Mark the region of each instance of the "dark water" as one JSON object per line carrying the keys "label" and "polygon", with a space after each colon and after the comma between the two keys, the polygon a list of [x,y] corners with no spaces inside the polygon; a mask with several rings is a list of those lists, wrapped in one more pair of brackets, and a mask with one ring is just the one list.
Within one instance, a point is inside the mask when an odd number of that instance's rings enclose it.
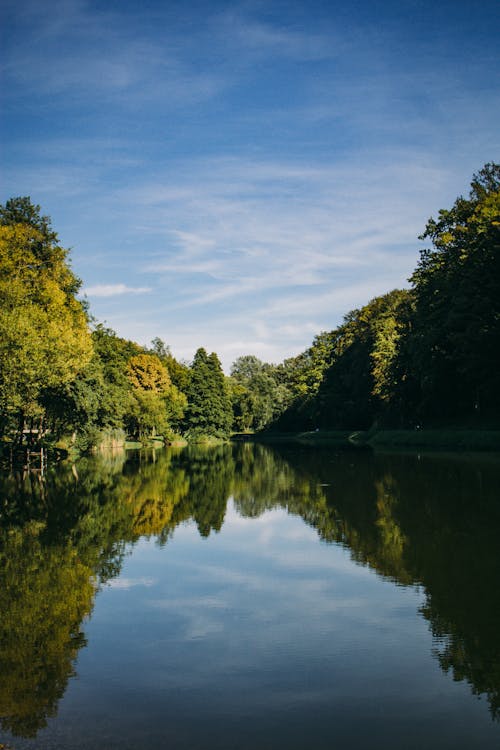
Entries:
{"label": "dark water", "polygon": [[42,478],[36,475],[4,477],[0,486],[0,740],[13,748],[119,750],[173,748],[232,750],[366,748],[387,749],[499,748],[500,742],[500,460],[498,456],[377,456],[363,452],[238,445],[202,451],[190,450],[98,458],[52,469]]}

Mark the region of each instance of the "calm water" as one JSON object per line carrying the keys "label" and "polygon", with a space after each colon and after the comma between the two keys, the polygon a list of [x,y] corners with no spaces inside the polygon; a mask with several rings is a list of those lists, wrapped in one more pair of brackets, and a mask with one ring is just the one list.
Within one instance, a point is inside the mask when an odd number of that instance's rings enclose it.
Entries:
{"label": "calm water", "polygon": [[52,469],[41,481],[36,475],[3,478],[0,490],[0,741],[15,749],[59,750],[170,749],[264,750],[377,748],[381,749],[500,748],[500,457],[485,456],[377,456],[363,452],[238,445],[206,450],[186,450],[92,459]]}

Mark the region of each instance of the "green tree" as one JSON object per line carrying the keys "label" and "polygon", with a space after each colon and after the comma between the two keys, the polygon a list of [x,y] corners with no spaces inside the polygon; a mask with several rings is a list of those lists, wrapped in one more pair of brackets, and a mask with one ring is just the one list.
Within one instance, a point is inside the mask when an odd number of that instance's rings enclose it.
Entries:
{"label": "green tree", "polygon": [[254,421],[253,406],[253,397],[251,391],[244,385],[231,377],[227,379],[228,390],[233,412],[233,427],[236,432],[245,432],[251,429]]}
{"label": "green tree", "polygon": [[326,369],[331,362],[335,340],[335,331],[322,332],[315,337],[310,347],[295,357],[285,360],[284,365],[287,376],[287,382],[294,398],[309,398],[317,393]]}
{"label": "green tree", "polygon": [[0,225],[10,226],[20,224],[31,227],[39,233],[38,246],[36,253],[40,260],[49,259],[52,251],[53,247],[58,245],[58,237],[55,231],[52,229],[50,217],[40,215],[41,206],[32,204],[30,198],[26,196],[13,198],[7,200],[5,206],[0,205]]}
{"label": "green tree", "polygon": [[408,292],[400,290],[395,290],[387,294],[375,298],[362,308],[350,312],[344,319],[344,323],[334,332],[331,365],[325,372],[324,378],[319,388],[316,403],[316,421],[322,427],[332,429],[367,429],[375,420],[384,416],[389,410],[396,385],[393,364],[397,354],[401,325],[401,310],[407,302]]}
{"label": "green tree", "polygon": [[72,381],[44,390],[41,396],[40,401],[45,411],[48,425],[52,436],[58,439],[71,435],[76,447],[82,450],[86,450],[99,443],[102,426],[99,417],[107,395],[101,362],[94,351],[92,359],[81,373]]}
{"label": "green tree", "polygon": [[288,396],[282,412],[278,414],[273,425],[273,429],[282,430],[312,429],[316,427],[318,421],[316,404],[317,394],[324,377],[325,372],[332,362],[336,337],[335,330],[318,334],[314,339],[310,347],[295,357],[290,358],[284,361],[282,368],[284,379],[288,392]]}
{"label": "green tree", "polygon": [[[51,231],[48,218],[39,216],[37,207],[30,204],[28,199],[12,199],[1,210],[0,241],[0,266],[2,270],[0,278],[0,410],[5,431],[12,424],[12,417],[21,427],[26,417],[43,418],[44,412],[40,397],[44,390],[71,382],[86,366],[92,357],[92,346],[85,310],[76,296],[80,283],[69,267],[67,260],[68,252],[57,244],[57,235]],[[15,219],[27,213],[30,223],[17,223]],[[21,205],[25,212],[14,210]]]}
{"label": "green tree", "polygon": [[437,219],[430,219],[421,238],[431,240],[433,248],[422,251],[418,265],[412,277],[414,300],[413,314],[409,317],[398,366],[415,411],[426,421],[497,419],[500,414],[500,351],[498,345],[500,338],[500,165],[488,164],[473,178],[469,198],[459,197],[450,210],[441,210]]}
{"label": "green tree", "polygon": [[187,393],[188,401],[185,424],[192,435],[203,435],[224,438],[228,437],[232,422],[232,411],[230,399],[223,372],[218,358],[215,353],[208,355],[204,348],[199,348],[196,353],[192,364],[189,384]]}
{"label": "green tree", "polygon": [[186,392],[188,387],[190,373],[188,365],[177,360],[172,354],[169,346],[166,345],[161,338],[157,337],[151,341],[152,347],[151,353],[154,353],[167,367],[172,382],[180,392]]}
{"label": "green tree", "polygon": [[231,374],[234,418],[236,425],[240,424],[244,425],[244,429],[262,430],[273,422],[283,411],[290,400],[290,392],[284,380],[282,368],[263,362],[254,355],[245,355],[237,359],[232,365]]}
{"label": "green tree", "polygon": [[128,377],[128,363],[131,358],[141,353],[142,349],[135,343],[117,336],[114,331],[98,324],[92,334],[95,349],[102,372],[104,387],[100,402],[98,418],[98,423],[101,428],[122,428],[125,423],[126,415],[130,413],[133,407],[133,400],[132,385]]}

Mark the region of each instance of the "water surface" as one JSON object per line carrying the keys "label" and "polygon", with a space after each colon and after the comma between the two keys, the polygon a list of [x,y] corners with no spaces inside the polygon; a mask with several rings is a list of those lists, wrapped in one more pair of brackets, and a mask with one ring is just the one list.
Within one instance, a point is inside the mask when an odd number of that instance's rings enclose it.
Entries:
{"label": "water surface", "polygon": [[101,457],[55,468],[43,477],[11,475],[2,481],[0,547],[0,740],[15,748],[49,749],[118,748],[242,748],[498,748],[500,744],[500,532],[499,459],[494,456],[388,456],[310,448],[274,448],[244,444],[203,450],[194,449]]}

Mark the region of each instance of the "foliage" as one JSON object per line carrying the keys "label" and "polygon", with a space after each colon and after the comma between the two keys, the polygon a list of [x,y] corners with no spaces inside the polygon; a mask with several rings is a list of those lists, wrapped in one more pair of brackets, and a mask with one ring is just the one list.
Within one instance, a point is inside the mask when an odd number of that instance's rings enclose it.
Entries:
{"label": "foliage", "polygon": [[0,547],[0,603],[2,614],[0,621],[0,661],[2,676],[0,683],[0,714],[3,728],[23,736],[34,737],[40,728],[45,727],[47,716],[55,716],[58,702],[64,693],[68,679],[74,675],[74,662],[77,652],[86,642],[80,628],[82,619],[90,614],[94,593],[91,571],[79,560],[75,550],[65,545],[48,547],[41,543],[39,536],[41,526],[31,522],[24,528],[2,535]]}
{"label": "foliage", "polygon": [[164,364],[156,356],[148,354],[139,354],[130,358],[128,362],[128,378],[135,390],[148,391],[158,394],[163,394],[167,392],[171,386],[171,382],[168,371]]}
{"label": "foliage", "polygon": [[170,431],[169,417],[177,423],[182,417],[186,402],[185,397],[172,385],[167,368],[156,355],[144,353],[130,358],[128,362],[128,377],[133,389],[133,403],[129,416],[128,423],[130,432],[141,439],[146,435],[154,436],[158,434],[167,436]]}
{"label": "foliage", "polygon": [[19,435],[27,420],[84,449],[96,445],[106,431],[124,430],[139,439],[181,431],[195,439],[225,439],[232,431],[260,431],[363,430],[379,425],[386,427],[496,427],[500,418],[500,165],[488,164],[472,180],[469,197],[458,197],[453,206],[429,220],[422,236],[433,246],[422,251],[408,290],[393,290],[348,313],[336,329],[319,333],[305,351],[279,365],[265,363],[253,355],[241,356],[233,363],[230,378],[224,377],[217,354],[198,349],[191,366],[177,361],[161,338],[154,338],[149,350],[121,337],[101,324],[90,329],[86,306],[76,298],[80,283],[68,264],[68,251],[62,248],[48,218],[27,197],[11,198],[0,210],[0,435]]}
{"label": "foliage", "polygon": [[395,356],[399,332],[399,311],[406,302],[408,293],[399,289],[374,299],[361,309],[352,311],[345,317],[343,325],[336,330],[331,363],[318,390],[316,420],[319,427],[333,429],[366,428],[384,413],[384,408],[390,400],[394,386],[391,365]]}
{"label": "foliage", "polygon": [[185,393],[188,387],[190,375],[190,371],[188,365],[177,360],[172,354],[169,347],[159,338],[157,337],[152,340],[152,348],[151,353],[154,353],[167,368],[173,385],[180,391]]}
{"label": "foliage", "polygon": [[41,206],[32,204],[30,198],[26,196],[13,198],[7,200],[5,206],[0,205],[0,225],[8,226],[19,225],[29,226],[37,231],[39,236],[38,245],[36,253],[40,260],[48,260],[52,254],[54,246],[58,246],[58,236],[52,228],[50,217],[40,214]]}
{"label": "foliage", "polygon": [[230,385],[233,408],[233,416],[235,428],[239,431],[253,430],[258,431],[270,425],[284,409],[290,400],[290,392],[283,378],[284,369],[261,361],[255,355],[247,355],[238,358],[233,364],[231,371]]}
{"label": "foliage", "polygon": [[229,437],[232,421],[232,410],[224,375],[216,353],[208,355],[204,348],[199,348],[196,353],[192,364],[187,394],[187,405],[185,425],[191,435],[201,434],[221,438]]}
{"label": "foliage", "polygon": [[323,379],[325,371],[331,361],[334,349],[335,339],[335,331],[319,333],[314,339],[310,347],[298,356],[285,360],[284,365],[287,377],[287,382],[292,392],[294,398],[308,398],[316,394]]}
{"label": "foliage", "polygon": [[0,228],[0,265],[2,269],[0,280],[0,412],[5,426],[10,416],[14,416],[19,425],[27,415],[41,417],[45,414],[40,398],[45,390],[70,383],[88,364],[92,355],[92,342],[88,331],[86,313],[82,305],[75,297],[80,283],[67,264],[67,252],[57,244],[57,236],[51,230],[46,217],[38,217],[37,208],[30,205],[29,199],[17,199],[32,219],[32,223],[7,223],[20,214],[8,202],[1,212],[2,224]]}
{"label": "foliage", "polygon": [[500,165],[488,164],[473,178],[469,198],[459,197],[450,210],[440,210],[438,219],[429,219],[422,238],[431,240],[433,248],[422,251],[418,265],[411,278],[412,289],[390,292],[349,313],[341,326],[315,340],[312,347],[301,355],[284,363],[294,399],[274,425],[278,430],[333,429],[366,429],[377,424],[400,427],[441,426],[496,426],[500,417],[500,208]]}
{"label": "foliage", "polygon": [[458,416],[466,420],[489,415],[500,416],[500,355],[498,344],[500,337],[500,165],[488,164],[473,178],[469,199],[459,197],[450,210],[440,210],[438,220],[430,219],[421,238],[431,240],[434,248],[424,250],[412,278],[415,299],[399,361],[399,370],[410,385],[418,414],[425,420],[450,420]]}

